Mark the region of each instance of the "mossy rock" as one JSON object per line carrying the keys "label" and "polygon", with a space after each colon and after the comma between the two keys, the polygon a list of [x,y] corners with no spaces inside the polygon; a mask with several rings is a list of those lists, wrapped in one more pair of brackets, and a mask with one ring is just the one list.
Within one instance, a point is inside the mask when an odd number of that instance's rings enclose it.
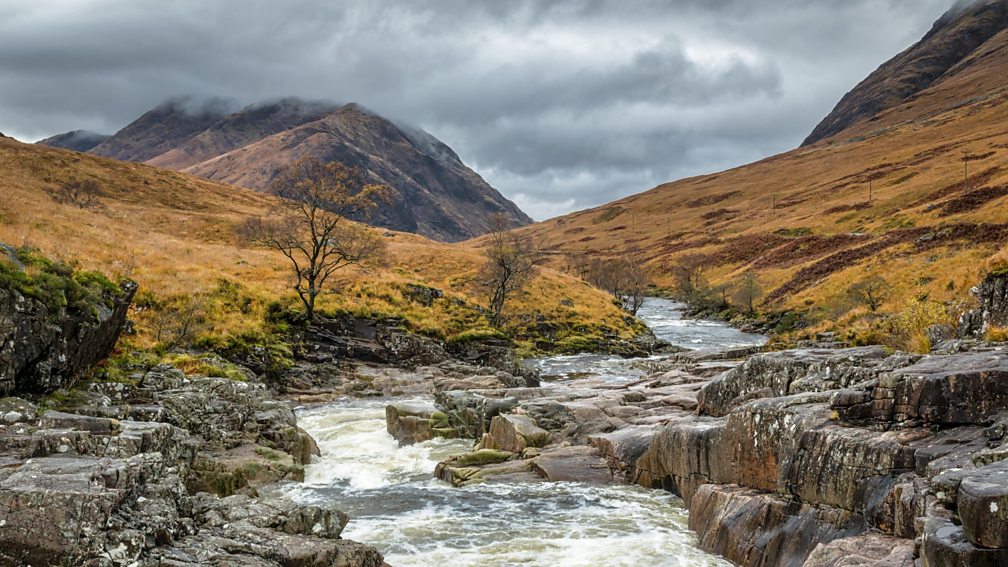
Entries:
{"label": "mossy rock", "polygon": [[491,449],[481,449],[473,452],[460,455],[455,457],[452,464],[459,467],[463,467],[480,466],[499,463],[506,461],[512,458],[514,454],[510,452]]}
{"label": "mossy rock", "polygon": [[282,480],[304,481],[304,469],[290,454],[263,446],[250,444],[237,447],[228,451],[198,454],[186,483],[189,493],[210,492],[222,497],[230,496],[247,487],[253,487]]}

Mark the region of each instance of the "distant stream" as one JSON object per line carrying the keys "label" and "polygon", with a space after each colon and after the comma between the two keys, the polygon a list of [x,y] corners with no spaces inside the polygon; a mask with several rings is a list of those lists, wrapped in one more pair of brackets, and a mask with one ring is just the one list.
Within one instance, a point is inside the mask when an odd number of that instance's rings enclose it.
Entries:
{"label": "distant stream", "polygon": [[[317,439],[323,456],[306,468],[305,484],[291,486],[289,494],[300,502],[335,505],[352,517],[343,537],[377,546],[394,567],[497,566],[519,565],[542,566],[728,566],[727,562],[700,550],[687,526],[686,512],[681,501],[670,494],[631,486],[600,487],[575,483],[487,484],[455,489],[431,476],[437,461],[472,448],[472,440],[434,440],[401,449],[385,430],[384,408],[390,400],[350,400],[303,408],[298,410],[299,423]],[[648,299],[638,314],[662,339],[686,348],[722,349],[762,344],[764,337],[740,332],[721,323],[681,319],[681,305],[664,299]],[[613,381],[633,379],[647,373],[638,367],[641,361],[596,355],[575,355],[531,361],[545,373],[566,379],[589,375]]]}

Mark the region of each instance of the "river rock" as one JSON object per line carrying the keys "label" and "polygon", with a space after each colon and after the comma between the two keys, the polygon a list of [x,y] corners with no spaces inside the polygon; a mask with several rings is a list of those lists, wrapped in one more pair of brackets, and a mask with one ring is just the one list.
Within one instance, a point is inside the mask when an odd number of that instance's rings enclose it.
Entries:
{"label": "river rock", "polygon": [[389,434],[399,442],[400,446],[413,444],[425,441],[435,437],[454,437],[456,433],[449,423],[447,415],[441,412],[432,404],[420,403],[395,403],[386,406],[386,428]]}
{"label": "river rock", "polygon": [[480,445],[484,448],[520,453],[529,447],[544,447],[551,441],[551,434],[544,429],[539,427],[533,419],[526,415],[507,414],[493,416],[489,430],[482,438]]}

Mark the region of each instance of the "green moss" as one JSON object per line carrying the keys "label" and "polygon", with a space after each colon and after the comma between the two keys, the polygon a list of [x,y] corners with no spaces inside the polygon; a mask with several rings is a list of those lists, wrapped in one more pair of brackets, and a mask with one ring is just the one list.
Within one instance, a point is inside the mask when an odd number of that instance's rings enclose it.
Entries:
{"label": "green moss", "polygon": [[493,339],[508,339],[507,335],[498,329],[487,327],[482,327],[463,331],[448,338],[446,342],[450,345],[456,345],[461,346],[472,342],[476,342]]}
{"label": "green moss", "polygon": [[476,451],[458,456],[452,464],[461,467],[480,466],[499,463],[509,460],[514,455],[509,452],[490,449],[481,449]]}
{"label": "green moss", "polygon": [[264,447],[257,447],[255,451],[258,455],[270,461],[275,462],[279,462],[283,460],[285,455],[281,452]]}
{"label": "green moss", "polygon": [[18,259],[26,268],[21,270],[11,262],[0,262],[0,288],[14,291],[25,297],[41,302],[53,313],[66,309],[96,318],[99,306],[113,307],[116,295],[121,294],[121,288],[99,272],[78,272],[65,263],[53,261],[43,256],[36,250],[29,248],[20,248],[15,252]]}

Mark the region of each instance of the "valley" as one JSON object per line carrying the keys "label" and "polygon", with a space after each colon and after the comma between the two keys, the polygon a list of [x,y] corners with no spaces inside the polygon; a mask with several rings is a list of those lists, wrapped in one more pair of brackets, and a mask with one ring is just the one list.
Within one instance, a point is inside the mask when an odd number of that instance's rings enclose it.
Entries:
{"label": "valley", "polygon": [[[591,22],[592,36],[537,36],[506,44],[508,56],[476,74],[501,90],[468,107],[462,87],[437,91],[457,107],[440,123],[451,139],[472,143],[458,152],[428,132],[360,105],[242,91],[242,99],[189,95],[168,98],[110,134],[75,129],[30,143],[0,134],[0,565],[187,566],[581,565],[958,567],[1008,564],[1008,94],[1008,4],[1003,0],[957,0],[920,38],[855,85],[794,149],[729,169],[667,182],[598,206],[536,222],[516,205],[565,187],[564,161],[583,149],[580,139],[550,150],[514,132],[542,102],[531,79],[517,111],[502,84],[517,61],[549,49],[617,50],[621,42],[604,42],[612,22]],[[737,56],[725,72],[707,43],[709,61],[688,50],[670,64],[652,50],[635,54],[632,68],[691,77],[707,66],[742,82],[774,67]],[[560,7],[481,13],[496,29],[591,12]],[[629,70],[613,81],[628,128],[641,109]],[[421,85],[423,76],[401,52],[383,73],[355,77],[366,86],[400,74]],[[594,139],[601,162],[645,149]],[[436,29],[436,9],[409,18],[408,30]],[[486,177],[515,184],[502,194],[459,156],[476,156]],[[585,118],[567,107],[547,110],[552,126]],[[571,105],[579,86],[539,76]],[[477,57],[474,44],[434,66]],[[375,29],[399,32],[391,7]],[[501,138],[493,150],[511,154],[487,158],[487,131]],[[496,104],[515,112],[505,118],[483,115]],[[272,30],[269,41],[300,37]],[[576,177],[584,192],[598,179]],[[700,7],[678,8],[687,21]]]}

